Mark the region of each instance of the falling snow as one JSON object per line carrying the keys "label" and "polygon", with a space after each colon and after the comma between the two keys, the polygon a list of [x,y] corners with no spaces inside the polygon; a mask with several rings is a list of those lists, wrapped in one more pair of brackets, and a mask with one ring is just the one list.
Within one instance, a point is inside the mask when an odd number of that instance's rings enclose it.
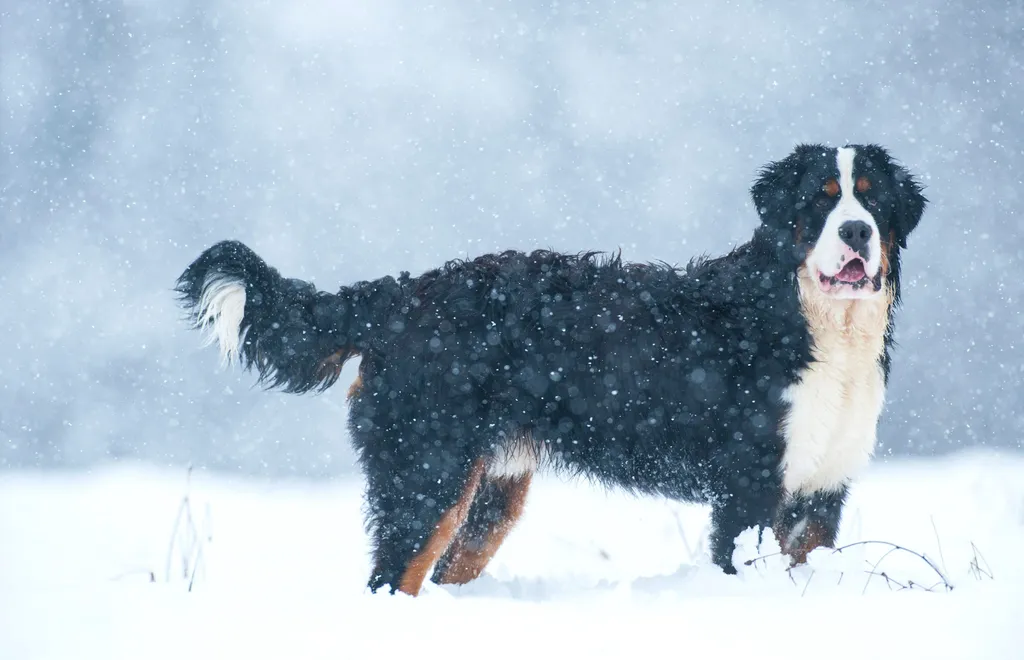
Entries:
{"label": "falling snow", "polygon": [[[391,621],[430,640],[456,615],[473,623],[469,643],[499,638],[541,652],[530,631],[587,630],[577,651],[655,650],[655,642],[688,651],[785,652],[783,635],[803,620],[817,621],[830,636],[807,647],[836,657],[870,639],[936,651],[919,657],[956,657],[966,643],[975,657],[998,657],[1021,632],[998,627],[1023,587],[1024,497],[1019,488],[1024,431],[1024,335],[1021,220],[1024,209],[1024,9],[1019,2],[679,2],[431,3],[268,0],[264,3],[5,0],[0,19],[0,374],[0,657],[69,657],[90,634],[98,657],[133,657],[141,641],[170,638],[168,657],[221,656],[260,649],[254,637],[233,648],[227,640],[257,627],[285,629],[266,648],[315,656],[387,643]],[[504,249],[621,250],[624,260],[682,263],[701,253],[720,254],[748,239],[758,219],[747,192],[758,168],[804,142],[883,144],[922,179],[930,205],[903,258],[904,299],[875,463],[843,537],[852,541],[874,534],[936,554],[931,518],[964,587],[949,594],[892,593],[876,579],[869,601],[851,587],[792,581],[780,568],[725,578],[699,552],[684,554],[675,515],[697,536],[707,512],[639,498],[608,507],[603,495],[550,485],[551,510],[532,514],[479,586],[428,592],[425,620],[405,602],[364,595],[365,540],[358,522],[360,479],[346,433],[344,393],[356,363],[326,395],[297,397],[260,392],[246,373],[221,369],[174,306],[173,280],[201,250],[224,238],[243,240],[284,273],[326,289]],[[168,580],[140,581],[136,572],[159,571],[180,474],[189,464],[202,471],[218,529],[199,590],[189,595]],[[986,541],[997,579],[984,581],[964,568],[971,542]],[[346,646],[334,633],[364,629],[380,633]],[[68,626],[60,639],[46,633],[49,624]],[[852,571],[848,560],[821,573]]]}

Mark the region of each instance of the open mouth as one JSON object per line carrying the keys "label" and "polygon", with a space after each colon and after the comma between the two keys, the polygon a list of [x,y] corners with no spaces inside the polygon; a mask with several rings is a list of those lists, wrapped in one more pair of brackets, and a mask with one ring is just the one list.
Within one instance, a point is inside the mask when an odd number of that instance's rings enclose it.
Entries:
{"label": "open mouth", "polygon": [[864,261],[860,258],[853,258],[848,261],[839,272],[831,276],[819,272],[819,284],[824,291],[832,291],[842,288],[848,288],[854,290],[859,290],[870,284],[874,285],[874,290],[881,290],[881,269],[872,282],[866,272]]}

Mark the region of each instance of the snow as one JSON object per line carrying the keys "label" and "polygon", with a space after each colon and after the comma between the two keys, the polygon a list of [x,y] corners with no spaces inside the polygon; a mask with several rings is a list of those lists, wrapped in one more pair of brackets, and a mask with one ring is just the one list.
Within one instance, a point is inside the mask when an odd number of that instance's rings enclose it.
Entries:
{"label": "snow", "polygon": [[[784,658],[818,655],[834,658],[1020,658],[1024,652],[1024,571],[1024,455],[973,450],[942,458],[877,461],[853,489],[839,543],[881,539],[927,554],[954,585],[953,591],[900,590],[865,572],[888,548],[868,543],[836,555],[824,549],[811,554],[810,565],[787,573],[774,556],[743,567],[739,576],[725,576],[705,555],[706,509],[635,496],[549,475],[536,482],[522,520],[480,580],[461,588],[428,585],[420,597],[372,595],[364,587],[369,568],[367,540],[362,528],[362,480],[354,479],[314,482],[267,480],[159,469],[144,464],[110,465],[87,472],[20,471],[0,474],[0,658],[256,658],[465,657],[642,657],[646,656]],[[919,557],[895,551],[877,567],[895,580],[930,586],[940,579]],[[186,493],[198,538],[189,539],[175,523]],[[749,532],[738,553],[743,560],[773,550],[770,537],[758,551]],[[992,578],[971,570],[974,557]],[[197,565],[191,593],[186,579]]]}
{"label": "snow", "polygon": [[173,281],[202,250],[225,238],[242,240],[286,276],[314,282],[324,290],[404,271],[418,274],[452,260],[508,249],[616,252],[628,261],[682,264],[701,254],[719,255],[748,240],[759,221],[747,190],[760,167],[789,153],[798,142],[881,143],[925,184],[930,204],[903,257],[903,300],[879,446],[891,452],[929,454],[976,445],[1024,449],[1024,319],[1021,268],[1024,152],[1024,2],[917,0],[859,3],[844,0],[761,2],[535,2],[264,0],[258,6],[238,0],[89,2],[2,0],[0,10],[0,299],[8,311],[0,325],[0,467],[88,467],[111,456],[275,475],[338,476],[354,456],[335,434],[344,397],[266,396],[246,373],[223,371],[174,303]]}
{"label": "snow", "polygon": [[[862,5],[836,0],[814,3],[665,2],[655,3],[287,2],[90,2],[3,1],[0,51],[0,299],[7,310],[0,352],[0,658],[162,658],[558,656],[637,657],[1024,658],[1024,444],[1023,279],[1016,277],[1024,250],[1021,186],[1024,91],[1024,3],[908,1]],[[705,556],[707,511],[546,477],[533,488],[524,519],[482,579],[461,589],[430,586],[420,599],[367,594],[368,552],[341,397],[268,396],[240,369],[221,370],[173,300],[173,281],[201,250],[226,237],[246,241],[284,275],[314,281],[323,289],[504,249],[622,250],[625,260],[683,264],[695,254],[721,254],[747,239],[758,221],[746,190],[758,168],[803,142],[883,144],[926,184],[931,203],[903,258],[904,301],[879,437],[880,455],[961,451],[953,456],[877,461],[854,490],[839,541],[885,540],[928,554],[956,587],[953,591],[901,590],[864,570],[874,564],[899,584],[935,585],[938,575],[919,557],[875,543],[811,555],[811,565],[787,572],[770,556],[727,578]],[[197,528],[176,527],[190,462],[220,471],[195,473],[187,490]],[[772,554],[771,540],[754,549],[746,538],[742,555]],[[350,362],[340,382],[356,378]]]}

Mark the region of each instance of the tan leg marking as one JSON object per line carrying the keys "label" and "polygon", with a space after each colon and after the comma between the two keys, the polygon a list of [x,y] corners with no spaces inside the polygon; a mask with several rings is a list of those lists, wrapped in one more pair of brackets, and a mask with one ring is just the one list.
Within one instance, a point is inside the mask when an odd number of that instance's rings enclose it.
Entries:
{"label": "tan leg marking", "polygon": [[477,578],[482,573],[518,520],[524,510],[526,497],[532,478],[531,472],[513,477],[499,477],[494,479],[494,484],[503,491],[507,500],[504,516],[501,520],[489,527],[484,539],[472,539],[461,533],[456,538],[451,549],[452,560],[439,581],[443,584],[465,584]]}
{"label": "tan leg marking", "polygon": [[809,522],[806,528],[796,541],[795,547],[786,548],[786,554],[790,555],[793,559],[795,564],[801,564],[806,563],[807,555],[816,548],[827,545],[826,540],[829,536],[823,526],[813,522]]}
{"label": "tan leg marking", "polygon": [[418,594],[430,568],[447,548],[468,514],[469,508],[478,487],[485,468],[482,458],[474,463],[462,494],[456,504],[445,512],[437,523],[433,532],[422,549],[413,556],[399,582],[398,590],[414,596]]}
{"label": "tan leg marking", "polygon": [[350,386],[347,393],[347,398],[350,399],[359,394],[363,386],[362,374],[360,372],[356,378]]}

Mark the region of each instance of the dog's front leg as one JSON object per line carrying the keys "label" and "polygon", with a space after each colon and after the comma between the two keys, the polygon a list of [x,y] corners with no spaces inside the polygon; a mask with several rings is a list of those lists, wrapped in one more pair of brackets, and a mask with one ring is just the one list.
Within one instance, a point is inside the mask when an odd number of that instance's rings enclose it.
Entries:
{"label": "dog's front leg", "polygon": [[792,557],[795,564],[804,563],[808,554],[817,547],[833,547],[835,542],[848,489],[844,486],[840,490],[818,491],[810,495],[801,494],[788,498],[779,515],[776,529],[783,551]]}
{"label": "dog's front leg", "polygon": [[712,528],[710,537],[712,560],[728,574],[736,574],[736,569],[733,563],[733,555],[737,536],[749,528],[757,526],[761,533],[772,524],[779,505],[782,489],[781,483],[775,472],[759,464],[755,467],[735,474],[722,497],[712,504],[711,520]]}

